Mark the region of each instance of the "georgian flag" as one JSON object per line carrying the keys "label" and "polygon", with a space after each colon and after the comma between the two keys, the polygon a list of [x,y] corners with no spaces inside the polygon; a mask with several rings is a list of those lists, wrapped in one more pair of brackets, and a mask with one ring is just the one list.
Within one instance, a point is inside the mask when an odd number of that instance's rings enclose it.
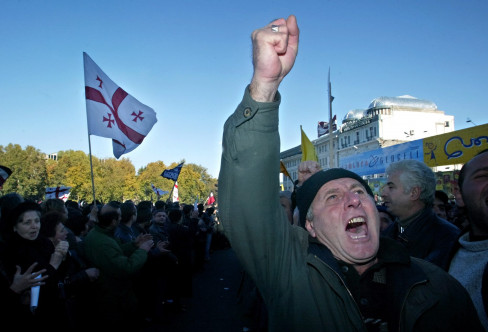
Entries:
{"label": "georgian flag", "polygon": [[[324,121],[320,121],[319,120],[317,129],[318,133],[318,137],[322,137],[321,136],[326,134],[329,133],[329,123]],[[334,115],[334,116],[332,119],[332,130],[335,131],[337,130],[337,126],[335,122],[336,120],[336,115]]]}
{"label": "georgian flag", "polygon": [[207,205],[210,205],[214,203],[215,202],[215,198],[214,197],[213,192],[211,192],[210,195],[207,200]]}
{"label": "georgian flag", "polygon": [[130,152],[139,146],[157,121],[156,114],[153,109],[141,103],[118,86],[104,73],[88,55],[84,52],[83,54],[84,60],[85,90],[88,130],[89,135],[94,135],[108,138],[112,138],[114,156],[118,159],[122,154]]}
{"label": "georgian flag", "polygon": [[172,200],[173,202],[177,202],[179,201],[178,190],[178,185],[176,181],[174,187],[173,192],[173,196]]}
{"label": "georgian flag", "polygon": [[59,186],[57,187],[48,187],[46,188],[45,197],[47,199],[53,199],[58,198],[56,199],[61,199],[66,202],[69,196],[71,187]]}

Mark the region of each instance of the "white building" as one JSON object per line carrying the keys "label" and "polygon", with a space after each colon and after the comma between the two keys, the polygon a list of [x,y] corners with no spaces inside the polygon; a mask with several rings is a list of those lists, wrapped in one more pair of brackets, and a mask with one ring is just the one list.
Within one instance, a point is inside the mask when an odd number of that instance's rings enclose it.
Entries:
{"label": "white building", "polygon": [[[372,150],[454,131],[454,116],[447,115],[442,111],[438,110],[436,104],[430,101],[417,99],[411,96],[400,96],[398,97],[380,97],[373,100],[367,109],[357,109],[349,111],[345,116],[342,123],[332,135],[327,134],[315,140],[311,140],[315,147],[320,164],[323,169],[338,167],[341,158]],[[292,178],[296,182],[298,165],[301,161],[301,144],[288,150],[281,152],[280,157]],[[283,181],[284,190],[293,190],[293,181],[284,176]],[[333,142],[332,154],[329,150],[330,138]]]}

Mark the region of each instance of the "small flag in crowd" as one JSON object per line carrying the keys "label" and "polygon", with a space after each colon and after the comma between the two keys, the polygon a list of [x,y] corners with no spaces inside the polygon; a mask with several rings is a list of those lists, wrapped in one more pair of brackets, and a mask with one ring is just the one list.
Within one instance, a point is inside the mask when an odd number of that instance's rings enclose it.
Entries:
{"label": "small flag in crowd", "polygon": [[153,109],[141,103],[118,86],[104,73],[88,55],[84,52],[84,63],[85,89],[88,129],[89,135],[94,135],[108,138],[112,138],[114,156],[118,159],[122,154],[130,152],[139,146],[157,121],[156,114]]}
{"label": "small flag in crowd", "polygon": [[1,190],[3,185],[7,179],[12,173],[11,169],[5,166],[0,165],[0,188]]}
{"label": "small flag in crowd", "polygon": [[179,175],[182,167],[184,163],[180,163],[179,165],[172,169],[166,170],[165,169],[161,175],[162,177],[170,179],[174,181],[177,181]]}
{"label": "small flag in crowd", "polygon": [[[324,121],[319,121],[318,124],[317,129],[318,133],[318,137],[320,137],[328,133],[329,133],[329,123]],[[336,115],[334,115],[334,116],[332,119],[332,131],[333,131],[337,130],[337,126],[335,122],[336,120]]]}
{"label": "small flag in crowd", "polygon": [[174,202],[178,202],[179,201],[178,190],[178,185],[176,181],[174,186],[173,193],[173,197],[172,201]]}
{"label": "small flag in crowd", "polygon": [[198,209],[198,195],[194,203],[194,211],[197,211]]}
{"label": "small flag in crowd", "polygon": [[285,165],[284,165],[283,161],[280,161],[280,173],[284,173],[283,174],[291,179],[291,177],[287,170]]}
{"label": "small flag in crowd", "polygon": [[318,161],[318,157],[317,159],[316,151],[314,146],[308,138],[306,134],[304,132],[301,126],[300,125],[301,131],[301,145],[302,157],[301,161],[306,161],[310,160],[319,162]]}
{"label": "small flag in crowd", "polygon": [[163,195],[169,193],[168,191],[163,191],[162,189],[156,188],[151,182],[151,185],[152,189],[158,197]]}
{"label": "small flag in crowd", "polygon": [[59,186],[57,187],[47,187],[45,193],[45,198],[48,199],[53,199],[58,198],[56,199],[61,199],[66,202],[67,199],[69,198],[70,192],[71,187]]}
{"label": "small flag in crowd", "polygon": [[214,197],[213,192],[211,192],[209,198],[208,196],[206,204],[209,205],[213,204],[215,202],[215,198]]}

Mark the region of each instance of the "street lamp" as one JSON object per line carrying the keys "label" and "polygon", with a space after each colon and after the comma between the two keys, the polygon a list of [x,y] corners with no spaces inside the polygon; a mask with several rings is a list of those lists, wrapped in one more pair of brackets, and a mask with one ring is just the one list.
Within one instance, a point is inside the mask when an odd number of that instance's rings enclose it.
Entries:
{"label": "street lamp", "polygon": [[477,125],[469,118],[467,118],[466,122],[471,123],[475,126]]}

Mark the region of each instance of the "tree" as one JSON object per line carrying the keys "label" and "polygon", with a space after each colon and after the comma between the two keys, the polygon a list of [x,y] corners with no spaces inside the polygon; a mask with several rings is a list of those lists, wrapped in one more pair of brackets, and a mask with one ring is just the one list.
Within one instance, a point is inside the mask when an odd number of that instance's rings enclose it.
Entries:
{"label": "tree", "polygon": [[71,187],[70,198],[78,201],[92,197],[92,191],[90,167],[89,156],[82,151],[67,150],[69,151],[59,151],[57,161],[49,160],[47,162],[48,176],[48,183],[51,187],[63,185]]}
{"label": "tree", "polygon": [[[10,144],[5,147],[0,145],[0,156],[1,164],[10,168],[13,172],[3,187],[2,195],[11,192],[17,192],[25,198],[40,200],[45,199],[45,187],[66,186],[71,187],[70,198],[80,201],[85,200],[89,202],[93,201],[93,192],[89,156],[82,151],[69,150],[65,151],[59,151],[57,160],[46,159],[45,154],[28,145],[24,151],[19,145]],[[151,184],[165,191],[171,192],[175,181],[161,177],[163,170],[174,168],[183,161],[175,162],[168,166],[162,161],[152,162],[138,170],[137,176],[135,168],[129,159],[125,158],[118,160],[114,158],[102,159],[92,156],[96,200],[107,202],[111,200],[124,201],[129,199],[135,201],[149,200],[153,201],[157,199],[152,189]],[[212,190],[217,197],[216,186],[217,180],[209,175],[206,168],[195,164],[184,164],[178,179],[180,203],[193,204],[198,196],[200,202],[204,201]],[[169,199],[169,193],[159,199],[165,200]]]}
{"label": "tree", "polygon": [[127,196],[123,196],[128,193],[127,183],[135,183],[135,168],[129,160],[125,158],[118,161],[114,158],[109,158],[107,159],[100,159],[97,163],[93,165],[94,169],[95,190],[97,199],[103,202],[114,200],[122,202],[128,199],[133,199],[133,197]]}
{"label": "tree", "polygon": [[13,171],[8,180],[4,185],[3,193],[16,192],[27,199],[40,200],[44,197],[47,178],[46,163],[44,159],[44,155],[38,150],[31,146],[27,146],[24,151],[19,144],[10,144],[6,147],[0,146],[2,165],[9,167]]}
{"label": "tree", "polygon": [[[151,188],[151,184],[160,189],[170,192],[174,182],[162,177],[161,174],[168,167],[161,161],[149,163],[145,168],[139,170],[137,181],[139,189],[139,193],[141,194],[141,200],[147,200],[152,201],[154,197],[156,199],[158,198]],[[163,199],[167,198],[169,196],[164,196],[160,198]]]}

